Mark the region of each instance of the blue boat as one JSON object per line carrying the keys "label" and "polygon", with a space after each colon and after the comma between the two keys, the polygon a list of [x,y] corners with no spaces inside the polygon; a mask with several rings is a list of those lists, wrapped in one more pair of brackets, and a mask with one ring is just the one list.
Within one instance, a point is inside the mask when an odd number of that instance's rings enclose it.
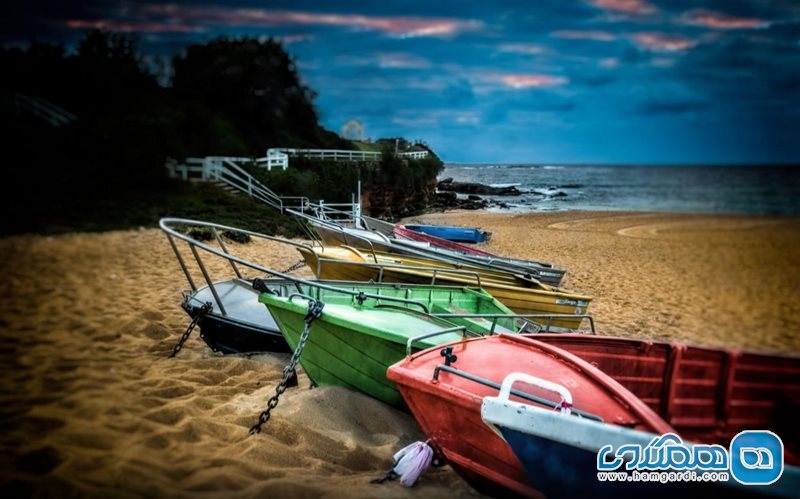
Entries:
{"label": "blue boat", "polygon": [[448,226],[428,225],[405,225],[405,227],[411,230],[448,240],[456,242],[477,243],[486,241],[490,239],[491,233],[477,228],[468,228]]}
{"label": "blue boat", "polygon": [[[598,452],[606,446],[616,449],[631,444],[653,449],[653,443],[674,442],[693,450],[694,444],[684,443],[673,433],[660,435],[623,426],[631,422],[604,422],[580,417],[569,413],[573,398],[565,387],[521,373],[511,373],[505,378],[498,397],[484,397],[480,414],[484,422],[501,434],[523,466],[530,484],[549,498],[567,497],[571,498],[584,497],[618,499],[629,497],[638,499],[671,498],[687,493],[693,496],[710,494],[723,497],[798,497],[800,493],[800,467],[786,465],[780,478],[773,485],[745,486],[731,478],[725,482],[679,481],[666,483],[638,481],[600,481],[598,470]],[[512,384],[521,381],[559,394],[566,403],[560,412],[509,399]],[[624,472],[625,466],[615,470]]]}

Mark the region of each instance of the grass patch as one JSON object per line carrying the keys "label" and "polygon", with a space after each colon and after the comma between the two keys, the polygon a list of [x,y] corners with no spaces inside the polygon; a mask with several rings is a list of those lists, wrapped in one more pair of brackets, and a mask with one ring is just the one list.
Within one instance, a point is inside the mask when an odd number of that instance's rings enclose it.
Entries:
{"label": "grass patch", "polygon": [[[272,208],[243,195],[234,195],[212,185],[164,179],[155,181],[111,183],[99,186],[61,184],[50,192],[24,195],[13,201],[14,205],[5,207],[7,213],[12,212],[17,216],[3,218],[0,222],[0,235],[23,233],[56,234],[70,232],[93,232],[113,230],[124,230],[142,227],[155,228],[160,218],[167,216],[200,220],[268,234],[276,234],[291,237],[302,235],[301,226],[292,218],[281,214]],[[227,239],[243,242],[245,235],[228,233]]]}

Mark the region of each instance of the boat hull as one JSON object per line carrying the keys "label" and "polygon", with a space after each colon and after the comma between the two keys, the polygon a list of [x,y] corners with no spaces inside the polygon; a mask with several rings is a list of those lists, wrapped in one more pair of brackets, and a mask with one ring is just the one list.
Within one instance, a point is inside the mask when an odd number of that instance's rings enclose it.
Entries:
{"label": "boat hull", "polygon": [[496,256],[489,252],[453,241],[434,236],[426,233],[409,229],[402,225],[396,225],[393,229],[393,235],[396,237],[422,242],[426,242],[438,247],[473,255],[491,257]]}
{"label": "boat hull", "polygon": [[[387,367],[406,356],[407,339],[463,325],[474,334],[486,333],[492,325],[483,319],[443,320],[421,312],[418,307],[387,303],[388,307],[374,305],[368,302],[360,304],[353,298],[332,294],[326,297],[318,295],[313,297],[325,303],[321,316],[313,322],[306,344],[300,356],[300,362],[309,377],[319,385],[337,385],[360,391],[391,405],[404,407],[403,400],[394,383],[385,378]],[[428,295],[428,307],[433,311],[454,312],[458,303],[473,303],[472,310],[476,313],[507,313],[508,310],[487,294],[467,289],[431,288],[416,289],[420,299]],[[305,325],[304,320],[309,302],[301,297],[291,298],[264,293],[258,299],[267,307],[279,326],[288,344],[293,351],[297,348]],[[416,349],[449,342],[462,337],[460,333],[452,332],[416,342]],[[397,294],[413,297],[400,288]],[[384,293],[389,293],[392,288],[388,286]]]}
{"label": "boat hull", "polygon": [[[441,347],[421,352],[391,366],[386,376],[396,383],[419,424],[436,449],[447,459],[458,473],[480,491],[493,494],[513,494],[528,497],[540,497],[539,491],[528,479],[524,468],[508,444],[481,420],[481,404],[484,397],[497,395],[499,386],[510,372],[519,371],[544,378],[557,380],[573,390],[575,407],[604,419],[627,421],[636,426],[652,430],[669,431],[671,427],[625,389],[589,364],[567,353],[519,335],[500,335],[463,341],[449,345],[457,358],[451,366],[494,383],[494,388],[447,371],[434,378],[433,373],[444,362],[440,354]],[[525,388],[537,394],[536,388]]]}
{"label": "boat hull", "polygon": [[[197,323],[200,330],[200,338],[215,352],[220,352],[224,354],[230,354],[264,352],[290,352],[290,349],[277,325],[274,330],[256,326],[243,322],[229,319],[218,314],[211,313],[201,318]],[[197,313],[198,309],[188,309],[187,312],[191,318]]]}
{"label": "boat hull", "polygon": [[[515,259],[499,257],[486,252],[469,254],[454,249],[454,247],[473,249],[463,245],[406,229],[401,226],[395,227],[400,233],[413,234],[416,239],[391,239],[381,234],[361,229],[334,226],[315,220],[309,221],[317,234],[325,245],[335,246],[344,245],[364,250],[377,251],[413,257],[429,258],[441,262],[440,266],[458,266],[482,268],[491,271],[509,272],[533,276],[545,285],[558,286],[565,275],[565,270],[553,268],[551,265]],[[430,240],[442,242],[434,245]]]}
{"label": "boat hull", "polygon": [[786,462],[800,465],[800,436],[795,423],[800,413],[800,357],[742,352],[729,349],[689,346],[682,344],[614,337],[566,334],[542,334],[534,336],[536,340],[562,348],[596,366],[628,389],[659,414],[687,440],[727,445],[736,434],[747,429],[769,430],[781,436],[785,445]]}
{"label": "boat hull", "polygon": [[[258,301],[260,292],[253,288],[249,281],[238,279],[214,282],[214,287],[225,310],[223,314],[209,286],[205,286],[193,292],[187,292],[181,306],[191,318],[196,317],[205,303],[210,304],[210,310],[199,317],[198,324],[201,339],[214,351],[226,354],[263,352],[267,351],[284,352],[291,351],[278,325],[266,307]],[[432,304],[431,313],[450,313],[465,312],[493,314],[511,314],[509,310],[490,296],[472,289],[419,286],[334,281],[336,282],[319,282],[339,288],[400,297],[424,295],[424,299]],[[454,324],[469,326],[475,333],[484,333],[496,330],[505,331],[518,331],[522,326],[521,321],[512,319],[498,319],[494,325],[489,319],[472,318],[468,321],[456,318],[448,320]],[[297,284],[283,279],[272,279],[261,281],[273,292],[285,297],[298,291]],[[458,296],[467,297],[469,303],[460,308],[453,298]],[[302,290],[307,293],[316,288],[308,285],[299,285]]]}
{"label": "boat hull", "polygon": [[[788,467],[784,470],[786,481],[767,487],[741,486],[732,478],[726,481],[713,482],[677,481],[667,483],[600,480],[597,465],[597,454],[604,445],[611,445],[614,449],[633,444],[644,448],[660,435],[631,429],[606,422],[595,422],[552,411],[546,411],[527,404],[511,401],[502,396],[484,398],[481,411],[484,421],[498,430],[520,460],[531,483],[547,497],[640,498],[673,498],[681,494],[732,497],[749,497],[762,494],[791,496],[797,483],[797,467]],[[688,470],[695,472],[698,477],[703,475],[703,470]],[[690,448],[695,445],[687,442],[686,446]],[[604,472],[612,475],[618,471]],[[622,467],[619,472],[626,473]]]}
{"label": "boat hull", "polygon": [[190,317],[194,318],[199,314],[202,306],[207,303],[212,307],[197,320],[201,338],[213,351],[228,354],[272,351],[277,352],[289,352],[289,347],[275,322],[267,310],[258,301],[258,292],[252,288],[251,283],[238,279],[214,282],[214,288],[225,310],[224,314],[209,287],[205,286],[191,293],[187,293],[181,305]]}
{"label": "boat hull", "polygon": [[447,240],[456,242],[477,243],[487,241],[491,234],[476,228],[466,228],[446,226],[422,225],[409,224],[404,226],[410,230],[427,234]]}

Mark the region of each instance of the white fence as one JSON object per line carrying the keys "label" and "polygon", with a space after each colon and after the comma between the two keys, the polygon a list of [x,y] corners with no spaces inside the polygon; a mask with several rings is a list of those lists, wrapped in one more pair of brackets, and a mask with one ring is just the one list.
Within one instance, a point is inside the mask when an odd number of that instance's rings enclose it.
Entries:
{"label": "white fence", "polygon": [[399,153],[398,156],[403,157],[414,159],[423,159],[427,157],[429,153],[426,149],[422,151],[413,151],[409,152]]}
{"label": "white fence", "polygon": [[165,165],[171,178],[180,178],[184,180],[195,179],[206,181],[215,181],[223,183],[273,207],[282,212],[284,208],[284,202],[290,200],[298,202],[303,206],[303,198],[288,198],[279,196],[273,192],[248,173],[236,163],[248,163],[254,161],[250,158],[234,157],[217,157],[212,156],[203,158],[187,158],[184,164],[180,164],[171,159],[167,160]]}
{"label": "white fence", "polygon": [[[280,167],[285,169],[289,166],[289,157],[303,157],[311,159],[334,161],[379,161],[383,153],[374,151],[346,150],[321,149],[271,148],[267,150],[267,158],[260,158],[265,162],[259,162],[259,166],[266,166],[270,171],[273,166]],[[396,153],[398,157],[414,159],[422,159],[427,157],[429,153],[427,150]]]}
{"label": "white fence", "polygon": [[[250,163],[254,162],[252,158],[212,156],[202,158],[187,158],[184,163],[179,163],[171,158],[166,161],[165,165],[171,178],[179,178],[185,180],[194,179],[204,181],[220,182],[239,191],[276,209],[283,213],[285,209],[290,208],[305,213],[311,213],[324,220],[334,220],[340,223],[353,223],[361,217],[360,192],[358,202],[354,194],[350,203],[326,203],[322,200],[317,203],[313,203],[305,196],[280,196],[276,194],[247,172],[238,163]],[[265,164],[267,158],[261,158],[254,160],[256,164]],[[358,189],[360,191],[360,181]]]}
{"label": "white fence", "polygon": [[[286,208],[292,208],[302,212],[313,212],[318,218],[335,220],[341,223],[353,223],[360,218],[361,209],[359,192],[357,203],[355,195],[350,203],[326,203],[321,200],[317,203],[311,203],[307,197],[290,197],[277,195],[244,170],[239,164],[253,164],[270,170],[274,167],[288,169],[290,157],[304,157],[322,160],[337,161],[375,161],[381,158],[382,152],[319,149],[270,148],[264,158],[254,158],[219,156],[210,156],[202,158],[187,158],[183,164],[168,157],[165,165],[171,178],[191,179],[220,182],[268,205],[283,213]],[[398,158],[423,159],[429,155],[428,150],[397,153]]]}

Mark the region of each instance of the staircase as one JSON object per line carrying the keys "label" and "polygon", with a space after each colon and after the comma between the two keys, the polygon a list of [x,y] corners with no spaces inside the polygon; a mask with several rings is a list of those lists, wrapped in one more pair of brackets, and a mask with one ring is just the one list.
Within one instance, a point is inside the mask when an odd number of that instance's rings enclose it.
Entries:
{"label": "staircase", "polygon": [[[242,168],[239,164],[261,164],[265,158],[256,159],[227,156],[207,156],[203,158],[188,158],[182,164],[171,158],[167,158],[165,165],[170,177],[192,181],[211,182],[231,193],[238,194],[243,193],[284,213],[288,209],[311,214],[324,220],[335,220],[341,223],[354,223],[361,218],[361,201],[360,192],[357,201],[354,194],[350,203],[312,203],[306,196],[279,196]],[[361,190],[361,182],[357,189]]]}
{"label": "staircase", "polygon": [[313,203],[305,196],[279,196],[243,169],[240,165],[259,161],[251,158],[210,156],[202,158],[187,158],[183,164],[171,158],[167,159],[165,165],[171,178],[179,178],[185,180],[210,182],[220,186],[229,192],[239,194],[243,193],[283,213],[290,209],[304,213],[312,213],[319,218],[353,223],[360,218],[361,206],[354,196],[351,203]]}

